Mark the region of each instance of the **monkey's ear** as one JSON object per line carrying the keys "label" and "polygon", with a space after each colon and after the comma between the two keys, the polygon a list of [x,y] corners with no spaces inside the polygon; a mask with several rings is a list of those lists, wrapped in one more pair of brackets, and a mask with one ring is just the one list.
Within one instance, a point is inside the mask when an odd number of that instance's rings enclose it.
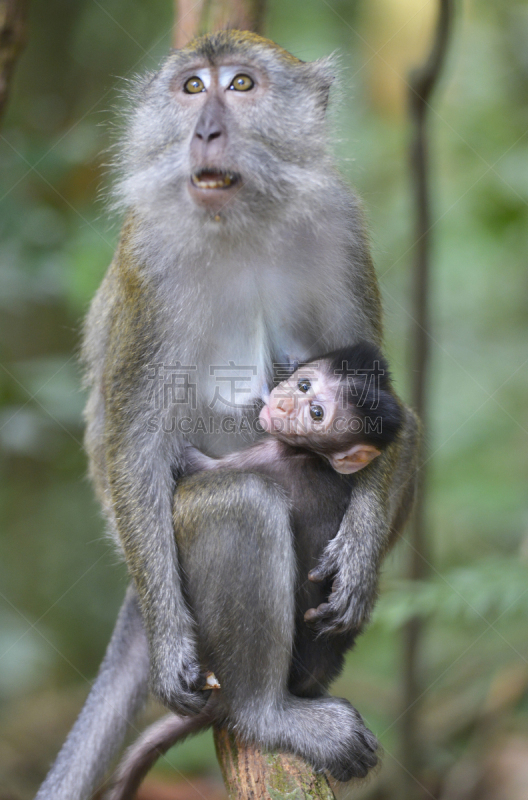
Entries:
{"label": "monkey's ear", "polygon": [[328,456],[328,460],[336,471],[343,474],[350,474],[358,471],[367,466],[370,462],[381,454],[381,451],[371,445],[365,444],[353,445],[349,450]]}
{"label": "monkey's ear", "polygon": [[331,87],[335,79],[336,73],[336,59],[332,55],[312,62],[307,62],[304,66],[309,70],[311,86],[315,86],[323,112],[325,112],[328,105]]}

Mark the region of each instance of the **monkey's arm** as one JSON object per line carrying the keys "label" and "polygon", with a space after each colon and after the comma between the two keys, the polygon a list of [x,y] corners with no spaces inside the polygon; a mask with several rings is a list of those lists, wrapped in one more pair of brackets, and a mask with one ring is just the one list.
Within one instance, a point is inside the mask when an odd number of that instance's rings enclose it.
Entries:
{"label": "monkey's arm", "polygon": [[151,686],[158,698],[171,709],[185,713],[195,713],[206,702],[199,690],[204,681],[197,659],[193,619],[183,597],[172,520],[172,509],[175,484],[172,470],[177,468],[177,459],[169,436],[158,432],[146,433],[147,423],[131,399],[131,408],[122,402],[118,411],[110,402],[107,424],[107,469],[116,527],[130,573],[134,579],[149,641],[151,665]]}
{"label": "monkey's arm", "polygon": [[306,612],[305,620],[320,632],[335,633],[361,629],[369,619],[377,594],[378,577],[381,560],[403,526],[412,507],[416,480],[418,442],[420,434],[417,417],[411,409],[404,408],[405,422],[397,440],[366,469],[358,473],[348,508],[337,535],[328,543],[319,564],[308,576],[315,582],[332,580],[332,589],[327,602]]}
{"label": "monkey's arm", "polygon": [[191,474],[204,470],[214,470],[227,468],[251,471],[277,462],[282,457],[284,447],[280,441],[272,437],[268,437],[245,449],[231,453],[218,458],[212,458],[204,454],[196,448],[190,445],[185,446],[185,474]]}
{"label": "monkey's arm", "polygon": [[187,444],[184,449],[185,465],[185,475],[191,475],[200,471],[217,469],[221,466],[222,460],[221,458],[215,458],[208,456],[194,446]]}
{"label": "monkey's arm", "polygon": [[170,363],[170,356],[160,350],[156,311],[156,298],[148,284],[141,278],[133,263],[120,265],[122,271],[117,284],[118,300],[105,354],[104,463],[111,527],[121,545],[130,574],[134,580],[149,642],[151,667],[151,687],[158,698],[171,709],[185,713],[198,711],[205,702],[202,692],[196,691],[204,684],[197,658],[193,619],[183,597],[172,517],[173,497],[177,476],[183,472],[182,445],[167,426],[170,412],[158,403],[163,392],[163,376],[153,375],[149,364]]}

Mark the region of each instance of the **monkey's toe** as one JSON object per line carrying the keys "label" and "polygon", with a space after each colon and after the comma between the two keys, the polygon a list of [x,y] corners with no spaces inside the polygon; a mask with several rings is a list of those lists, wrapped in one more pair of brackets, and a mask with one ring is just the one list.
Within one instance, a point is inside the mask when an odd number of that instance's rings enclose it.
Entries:
{"label": "monkey's toe", "polygon": [[339,756],[329,768],[330,773],[337,781],[346,782],[354,778],[363,778],[378,764],[378,757],[377,753],[379,744],[375,736],[364,724],[358,713],[358,725],[350,739],[346,744],[347,753],[345,755],[342,750]]}
{"label": "monkey's toe", "polygon": [[177,683],[173,682],[170,686],[161,686],[153,687],[153,691],[158,700],[166,707],[177,714],[188,715],[194,715],[201,711],[210,696],[210,691],[203,691],[202,688],[205,683],[205,678],[199,677],[196,682],[193,679],[192,685],[187,679]]}

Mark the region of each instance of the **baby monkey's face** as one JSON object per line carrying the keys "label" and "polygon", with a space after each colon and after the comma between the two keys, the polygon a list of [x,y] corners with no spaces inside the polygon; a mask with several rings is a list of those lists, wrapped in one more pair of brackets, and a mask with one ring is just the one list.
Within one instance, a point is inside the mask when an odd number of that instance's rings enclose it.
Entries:
{"label": "baby monkey's face", "polygon": [[[283,437],[309,437],[311,444],[323,436],[342,421],[337,419],[339,400],[339,381],[316,364],[308,364],[294,372],[288,380],[282,382],[272,390],[268,403],[261,411],[260,421],[267,432]],[[351,409],[344,411],[343,418],[351,419],[352,414]]]}
{"label": "baby monkey's face", "polygon": [[346,404],[346,386],[323,365],[314,362],[296,370],[288,380],[280,383],[270,394],[269,401],[260,412],[260,421],[265,430],[291,445],[307,448],[325,456],[336,471],[347,474],[361,470],[381,453],[376,447],[366,441],[364,435],[360,434],[361,420],[354,405]]}

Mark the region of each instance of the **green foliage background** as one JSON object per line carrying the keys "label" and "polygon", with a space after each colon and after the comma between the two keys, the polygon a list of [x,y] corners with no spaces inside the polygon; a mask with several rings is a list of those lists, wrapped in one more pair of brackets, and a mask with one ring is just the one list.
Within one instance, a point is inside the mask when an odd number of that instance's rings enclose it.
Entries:
{"label": "green foliage background", "polygon": [[[524,2],[483,0],[460,5],[449,60],[431,118],[432,169],[434,182],[434,248],[431,419],[429,432],[431,580],[412,588],[402,580],[405,540],[388,559],[383,575],[383,592],[374,623],[360,641],[335,689],[353,700],[382,741],[386,752],[384,770],[362,793],[383,798],[384,786],[399,775],[397,721],[400,711],[400,626],[417,609],[429,621],[421,662],[426,689],[420,716],[429,762],[431,796],[448,796],[452,770],[472,759],[484,776],[486,755],[501,737],[520,731],[526,725],[528,674],[527,404],[528,184],[528,8]],[[17,68],[9,109],[0,136],[0,548],[0,797],[30,798],[83,699],[104,652],[126,584],[125,572],[104,536],[103,525],[85,474],[81,413],[83,402],[76,359],[82,317],[112,255],[120,225],[97,196],[108,184],[103,163],[125,78],[157,65],[170,46],[172,7],[166,0],[32,0],[28,45]],[[368,4],[343,0],[270,0],[268,35],[305,60],[339,51],[342,99],[334,115],[339,166],[364,198],[385,303],[387,348],[401,394],[406,397],[410,346],[412,225],[407,158],[409,128],[405,115],[383,105],[372,88],[372,72],[394,71],[375,30],[379,21]],[[194,772],[215,769],[210,742],[199,739],[170,755],[172,769]]]}

